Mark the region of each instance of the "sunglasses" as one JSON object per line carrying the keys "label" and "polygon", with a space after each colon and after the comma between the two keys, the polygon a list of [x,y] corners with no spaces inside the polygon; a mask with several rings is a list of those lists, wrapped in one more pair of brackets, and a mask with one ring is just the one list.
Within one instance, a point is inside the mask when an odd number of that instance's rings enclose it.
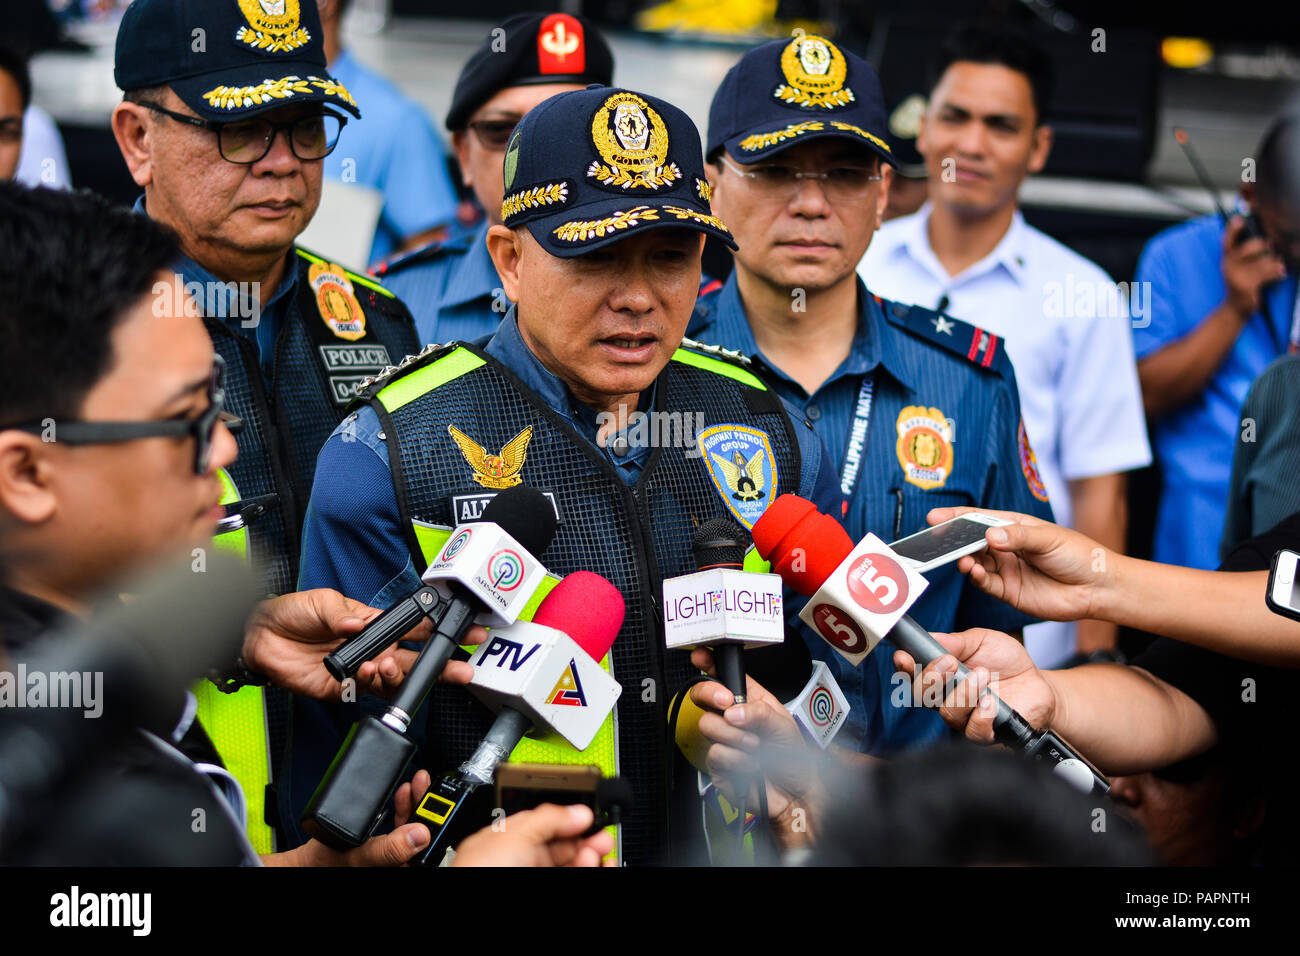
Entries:
{"label": "sunglasses", "polygon": [[[198,418],[131,421],[54,421],[51,440],[72,445],[84,445],[118,443],[153,437],[193,437],[196,443],[194,467],[196,475],[204,475],[208,472],[217,423],[222,420],[234,435],[243,429],[243,420],[224,411],[226,366],[220,356],[214,356],[214,367],[208,387],[209,405]],[[10,426],[17,430],[41,435],[47,429],[46,421]]]}
{"label": "sunglasses", "polygon": [[511,134],[518,124],[519,119],[496,119],[475,121],[468,124],[468,128],[472,130],[483,148],[490,151],[504,151],[507,147]]}

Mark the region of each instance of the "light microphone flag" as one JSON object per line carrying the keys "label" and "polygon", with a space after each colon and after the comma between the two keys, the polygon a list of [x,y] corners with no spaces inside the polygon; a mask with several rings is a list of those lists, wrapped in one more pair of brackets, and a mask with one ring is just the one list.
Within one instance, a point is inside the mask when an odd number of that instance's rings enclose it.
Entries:
{"label": "light microphone flag", "polygon": [[666,648],[673,649],[712,646],[721,641],[741,643],[746,647],[783,643],[784,639],[784,615],[781,578],[777,574],[747,572],[730,569],[713,569],[665,579],[663,585],[665,636]]}
{"label": "light microphone flag", "polygon": [[810,738],[824,750],[840,730],[850,710],[850,706],[829,668],[823,661],[814,661],[812,674],[800,694],[784,706]]}
{"label": "light microphone flag", "polygon": [[[928,586],[928,581],[874,534],[868,534],[831,573],[809,600],[799,616],[843,657],[856,667],[860,663],[903,617]],[[853,608],[852,617],[840,609]]]}
{"label": "light microphone flag", "polygon": [[485,609],[476,616],[476,622],[487,627],[504,627],[514,624],[529,602],[547,573],[546,568],[527,549],[497,524],[490,522],[477,522],[456,527],[422,577],[423,582],[432,585],[445,597],[451,596],[450,582],[454,581],[481,601]]}
{"label": "light microphone flag", "polygon": [[475,672],[467,689],[497,714],[505,707],[516,709],[533,724],[533,735],[542,739],[560,737],[580,751],[590,744],[621,694],[621,686],[573,639],[556,628],[522,621],[510,627],[492,631],[486,643],[479,645],[470,660]]}

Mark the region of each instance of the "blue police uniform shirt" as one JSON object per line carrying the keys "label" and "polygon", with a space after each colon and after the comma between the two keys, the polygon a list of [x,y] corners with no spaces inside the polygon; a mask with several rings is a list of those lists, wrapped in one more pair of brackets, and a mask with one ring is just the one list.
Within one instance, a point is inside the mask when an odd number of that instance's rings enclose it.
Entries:
{"label": "blue police uniform shirt", "polygon": [[[367,406],[346,417],[322,448],[304,526],[299,589],[329,587],[376,607],[388,607],[421,586],[402,531],[385,445],[377,415]],[[508,367],[553,410],[587,440],[596,446],[596,413],[576,401],[564,383],[547,370],[523,342],[512,307],[491,339],[475,343]],[[294,700],[294,753],[289,786],[282,789],[281,819],[296,833],[300,814],[334,752],[306,754],[315,741],[327,741],[332,749],[348,730],[340,715],[315,702]],[[795,425],[804,466],[797,491],[828,513],[839,513],[840,498],[832,461],[812,430]],[[626,456],[613,455],[612,442],[602,452],[624,481],[634,485],[651,454],[651,447],[631,448]],[[368,696],[360,698],[363,712],[382,714],[383,702]],[[423,720],[412,730],[417,740],[423,738]],[[798,422],[797,412],[787,406],[786,411]]]}
{"label": "blue police uniform shirt", "polygon": [[[1153,547],[1155,561],[1212,570],[1219,566],[1218,547],[1225,520],[1232,461],[1242,427],[1239,414],[1250,386],[1267,365],[1287,350],[1297,292],[1297,276],[1291,274],[1265,292],[1273,322],[1270,326],[1261,310],[1248,320],[1225,357],[1199,394],[1153,423],[1152,438],[1163,476]],[[1138,283],[1148,283],[1149,325],[1133,327],[1135,354],[1139,360],[1192,332],[1224,299],[1226,292],[1221,267],[1223,225],[1216,216],[1203,216],[1156,234],[1144,250],[1135,273]]]}
{"label": "blue police uniform shirt", "polygon": [[509,306],[499,276],[488,252],[486,238],[490,224],[485,220],[474,232],[456,239],[435,243],[381,265],[374,272],[386,288],[395,293],[410,309],[422,345],[455,341],[472,341],[494,334]]}
{"label": "blue police uniform shirt", "polygon": [[[273,381],[274,353],[275,342],[297,292],[298,278],[296,255],[292,253],[284,275],[274,294],[260,305],[250,289],[220,280],[203,266],[185,254],[180,255],[173,267],[180,276],[185,290],[193,297],[200,315],[220,319],[233,330],[253,340],[258,350],[259,362],[265,383],[270,387]],[[142,195],[134,205],[134,212],[148,215]]]}
{"label": "blue police uniform shirt", "polygon": [[[784,398],[812,422],[834,461],[843,463],[865,376],[871,375],[873,387],[869,424],[858,477],[841,521],[855,541],[871,532],[887,542],[929,527],[924,519],[930,508],[963,505],[1024,512],[1052,520],[1050,505],[1033,494],[1021,463],[1019,399],[1009,361],[983,349],[997,349],[972,326],[946,316],[935,326],[936,312],[876,300],[858,280],[859,321],[849,355],[812,396],[762,356],[754,339],[733,273],[723,287],[701,298],[687,335],[742,351],[761,364]],[[820,638],[809,634],[814,656],[828,664],[849,701],[850,715],[836,742],[876,755],[924,745],[948,735],[939,714],[914,704],[907,678],[893,669],[893,647],[883,641],[856,669]],[[925,573],[930,586],[908,613],[929,630],[947,632],[977,626],[1015,631],[1033,620],[980,592],[950,565]],[[925,489],[911,480],[901,447],[923,430],[943,436],[946,425],[952,465],[941,485]],[[911,323],[926,323],[938,335],[952,336],[962,352],[949,351],[924,338]],[[924,483],[932,479],[912,466],[911,476]]]}
{"label": "blue police uniform shirt", "polygon": [[387,79],[363,65],[346,49],[328,66],[333,76],[351,92],[364,111],[360,119],[349,117],[334,151],[324,161],[324,173],[330,180],[368,185],[383,193],[384,203],[368,260],[373,263],[391,254],[405,238],[454,220],[459,203],[448,169],[446,151],[426,112],[419,104],[405,96]]}

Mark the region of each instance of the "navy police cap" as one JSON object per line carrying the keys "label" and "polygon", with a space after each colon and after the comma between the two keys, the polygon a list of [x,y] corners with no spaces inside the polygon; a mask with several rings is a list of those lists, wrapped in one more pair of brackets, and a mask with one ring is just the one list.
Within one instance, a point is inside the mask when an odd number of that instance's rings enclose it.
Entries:
{"label": "navy police cap", "polygon": [[465,128],[474,112],[501,90],[515,86],[552,83],[602,84],[607,86],[612,82],[613,56],[607,42],[593,23],[585,18],[562,13],[546,14],[520,14],[509,18],[491,30],[462,68],[445,121],[446,127],[453,131]]}
{"label": "navy police cap", "polygon": [[668,227],[685,228],[713,235],[735,249],[731,233],[711,211],[709,185],[705,176],[698,131],[689,117],[680,109],[655,97],[626,90],[592,85],[587,90],[565,92],[549,98],[526,114],[511,136],[504,159],[505,196],[501,217],[507,227],[526,225],[535,239],[552,255],[565,258],[577,256],[650,229]]}
{"label": "navy police cap", "polygon": [[706,154],[712,158],[724,148],[736,161],[748,164],[800,142],[825,137],[845,138],[866,146],[888,163],[895,163],[887,137],[883,94],[876,72],[866,61],[819,36],[801,33],[792,39],[772,41],[750,50],[726,74],[711,103]]}
{"label": "navy police cap", "polygon": [[114,75],[119,88],[126,91],[169,85],[198,116],[218,122],[250,116],[283,106],[307,102],[332,103],[360,118],[360,111],[351,94],[327,72],[322,29],[316,0],[134,0],[124,14],[117,35]]}

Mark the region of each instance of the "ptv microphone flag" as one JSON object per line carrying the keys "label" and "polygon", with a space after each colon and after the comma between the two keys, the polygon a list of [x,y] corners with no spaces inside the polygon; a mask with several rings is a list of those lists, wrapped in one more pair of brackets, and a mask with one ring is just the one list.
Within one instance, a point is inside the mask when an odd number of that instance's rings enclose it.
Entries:
{"label": "ptv microphone flag", "polygon": [[424,583],[433,585],[444,597],[452,596],[448,583],[454,581],[478,598],[486,609],[478,614],[476,622],[488,627],[504,627],[514,624],[547,573],[546,568],[510,534],[493,522],[477,522],[458,526],[422,576]]}
{"label": "ptv microphone flag", "polygon": [[[868,534],[831,573],[801,611],[800,618],[817,632],[845,659],[856,667],[903,617],[928,586],[928,581],[873,534]],[[840,608],[854,608],[853,616],[846,615]]]}
{"label": "ptv microphone flag", "polygon": [[742,644],[746,647],[783,643],[784,639],[784,614],[781,579],[777,574],[747,572],[728,569],[713,569],[667,579],[663,583],[664,614],[666,645],[669,649],[708,647],[724,641]]}
{"label": "ptv microphone flag", "polygon": [[799,695],[784,706],[809,736],[824,750],[840,730],[850,710],[850,706],[830,670],[824,662],[814,660],[812,675]]}

